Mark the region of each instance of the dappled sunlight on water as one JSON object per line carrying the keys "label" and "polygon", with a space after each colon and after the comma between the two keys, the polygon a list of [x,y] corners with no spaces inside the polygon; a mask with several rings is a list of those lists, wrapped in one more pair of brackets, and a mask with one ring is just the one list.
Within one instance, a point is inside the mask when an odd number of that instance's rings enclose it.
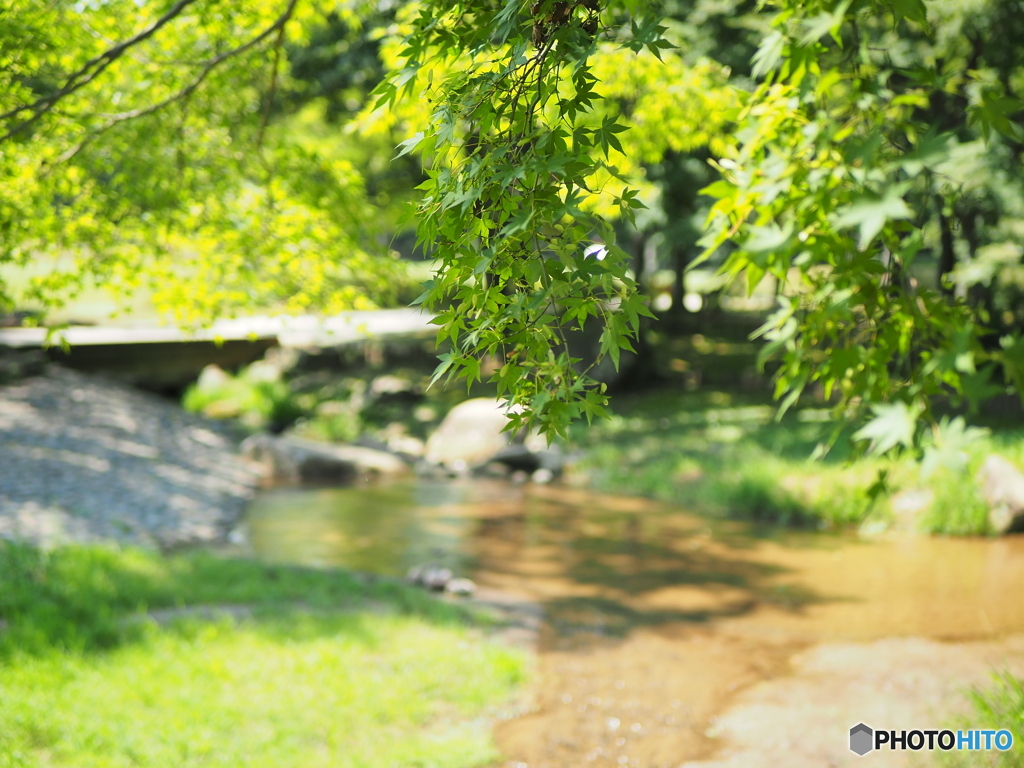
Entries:
{"label": "dappled sunlight on water", "polygon": [[385,575],[402,575],[410,566],[435,561],[490,586],[528,593],[546,603],[552,621],[567,631],[590,631],[616,637],[637,626],[727,619],[729,627],[756,626],[809,639],[866,639],[910,633],[948,640],[981,637],[1024,630],[1024,602],[1018,595],[1024,580],[1024,538],[972,539],[895,535],[869,538],[752,528],[743,524],[708,520],[647,500],[601,496],[557,488],[518,488],[499,483],[425,483],[334,489],[279,489],[264,494],[249,511],[251,537],[258,553],[267,560],[323,566],[341,566]]}
{"label": "dappled sunlight on water", "polygon": [[499,727],[498,740],[504,751],[531,766],[589,765],[609,760],[616,764],[670,766],[711,754],[719,747],[712,719],[742,690],[786,674],[796,653],[818,644],[865,643],[901,637],[946,641],[998,641],[1024,631],[1024,537],[991,540],[889,535],[874,538],[753,528],[745,524],[707,520],[679,509],[641,499],[601,496],[573,489],[464,481],[333,489],[281,489],[266,493],[253,505],[249,518],[252,542],[262,558],[282,562],[340,566],[397,576],[413,565],[436,562],[477,580],[480,585],[530,598],[543,605],[547,620],[542,636],[537,712]]}

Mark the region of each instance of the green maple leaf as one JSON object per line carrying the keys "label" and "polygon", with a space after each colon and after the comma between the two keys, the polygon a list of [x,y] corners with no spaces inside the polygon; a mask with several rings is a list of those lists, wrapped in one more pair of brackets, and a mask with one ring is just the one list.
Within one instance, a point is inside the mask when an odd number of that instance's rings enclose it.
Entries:
{"label": "green maple leaf", "polygon": [[913,446],[917,422],[921,409],[919,405],[908,406],[904,401],[891,404],[876,405],[872,407],[875,417],[853,435],[854,440],[871,440],[869,452],[876,455],[883,454],[900,444],[908,448]]}
{"label": "green maple leaf", "polygon": [[926,445],[920,471],[922,479],[927,479],[937,469],[941,467],[961,473],[966,471],[968,460],[966,448],[978,440],[988,436],[990,430],[967,426],[963,417],[957,417],[952,420],[945,416],[937,429],[930,445]]}
{"label": "green maple leaf", "polygon": [[805,34],[800,40],[800,45],[809,45],[817,41],[826,34],[830,34],[837,44],[841,46],[841,38],[839,31],[845,20],[845,15],[853,0],[844,0],[831,12],[823,11],[819,15],[804,22]]}
{"label": "green maple leaf", "polygon": [[863,196],[857,201],[837,211],[833,222],[840,227],[851,227],[855,226],[859,228],[859,247],[863,250],[878,234],[889,220],[910,219],[915,214],[901,196],[905,190],[905,185],[893,185],[881,196]]}
{"label": "green maple leaf", "polygon": [[999,133],[1018,141],[1024,132],[1018,124],[1014,121],[1012,116],[1019,112],[1024,106],[1019,100],[1001,94],[994,89],[983,89],[979,103],[968,106],[968,124],[979,126],[986,140],[990,138],[993,129]]}
{"label": "green maple leaf", "polygon": [[423,131],[419,131],[411,137],[399,143],[397,148],[400,150],[396,156],[396,157],[400,157],[413,151],[423,140],[425,135]]}
{"label": "green maple leaf", "polygon": [[786,41],[784,35],[776,30],[767,35],[752,58],[752,73],[755,78],[759,78],[774,70],[782,59]]}
{"label": "green maple leaf", "polygon": [[776,252],[786,248],[793,235],[794,227],[791,221],[783,228],[771,223],[765,226],[748,226],[749,235],[743,246],[743,250],[753,255]]}
{"label": "green maple leaf", "polygon": [[927,24],[926,9],[923,0],[892,0],[892,4],[894,16],[894,21],[898,24],[904,17],[923,24]]}
{"label": "green maple leaf", "polygon": [[996,368],[995,364],[990,364],[972,373],[961,376],[961,391],[968,404],[971,413],[975,413],[978,408],[978,404],[989,398],[1002,394],[1006,391],[1005,385],[996,384],[991,380]]}

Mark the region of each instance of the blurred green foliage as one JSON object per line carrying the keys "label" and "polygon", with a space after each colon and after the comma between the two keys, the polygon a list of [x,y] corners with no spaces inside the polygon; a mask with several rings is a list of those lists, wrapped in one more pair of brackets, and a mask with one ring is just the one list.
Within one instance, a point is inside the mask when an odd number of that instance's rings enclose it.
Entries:
{"label": "blurred green foliage", "polygon": [[290,424],[306,413],[307,409],[302,408],[288,385],[276,372],[270,377],[259,372],[265,368],[258,364],[248,367],[235,376],[214,367],[207,368],[198,382],[187,389],[183,397],[182,404],[188,410],[216,418],[238,418],[245,427],[254,430],[265,428],[280,428]]}
{"label": "blurred green foliage", "polygon": [[[293,0],[222,8],[208,2],[80,4],[62,0],[44,6],[18,1],[4,9],[0,75],[1,266],[55,265],[30,279],[18,299],[53,305],[93,281],[125,295],[146,285],[158,307],[187,325],[254,308],[301,313],[409,301],[417,294],[410,271],[390,248],[436,258],[436,274],[418,300],[437,313],[445,349],[438,375],[485,376],[485,361],[500,360],[491,375],[515,422],[563,434],[574,417],[604,415],[607,395],[599,364],[639,345],[652,313],[640,290],[666,291],[655,276],[676,273],[657,313],[685,324],[683,270],[705,258],[729,284],[724,290],[778,300],[779,309],[761,329],[784,409],[808,386],[823,386],[838,419],[871,423],[861,447],[924,452],[935,399],[959,398],[969,409],[1024,377],[1019,329],[1022,285],[1024,30],[1015,0],[825,0],[621,2],[434,2],[383,4]],[[599,326],[596,358],[570,350],[567,338],[585,323]],[[399,212],[410,202],[418,206],[416,244]]]}
{"label": "blurred green foliage", "polygon": [[[377,140],[346,153],[338,147],[361,144],[355,137],[319,140],[315,127],[318,104],[341,87],[308,88],[325,36],[360,47],[363,14],[376,18],[360,4],[291,2],[221,6],[205,2],[80,4],[62,0],[45,6],[22,1],[5,6],[0,69],[0,181],[2,185],[0,266],[52,265],[30,279],[17,296],[0,294],[0,302],[53,306],[93,283],[125,296],[146,287],[157,309],[190,326],[252,308],[291,312],[326,311],[411,300],[405,267],[388,248],[387,218],[367,180],[375,178],[370,165],[386,166],[391,148]],[[375,62],[372,46],[352,60],[373,83]]]}
{"label": "blurred green foliage", "polygon": [[570,470],[570,480],[605,492],[643,495],[675,503],[702,513],[769,524],[838,529],[863,526],[869,532],[893,528],[947,535],[990,535],[988,508],[975,477],[985,459],[995,453],[1024,468],[1024,432],[1016,421],[1006,420],[997,428],[961,444],[954,443],[956,424],[938,432],[937,444],[950,443],[949,452],[933,468],[908,454],[897,457],[858,456],[849,442],[849,426],[833,450],[820,459],[820,447],[833,438],[834,426],[827,405],[806,397],[779,421],[765,392],[707,386],[688,392],[665,390],[620,396],[615,402],[611,419],[572,431],[569,447],[581,456]]}
{"label": "blurred green foliage", "polygon": [[[305,437],[332,442],[352,442],[362,437],[384,444],[407,436],[422,441],[452,407],[468,396],[464,387],[429,386],[433,359],[413,342],[412,349],[397,348],[390,351],[394,364],[369,365],[360,349],[336,350],[311,355],[291,350],[273,350],[264,358],[232,374],[212,365],[185,392],[181,401],[186,409],[214,418],[234,420],[245,431],[268,430],[278,432],[289,429]],[[475,396],[493,396],[493,390],[479,384],[471,394]]]}
{"label": "blurred green foliage", "polygon": [[885,505],[874,503],[868,494],[874,472],[883,465],[877,460],[863,459],[850,466],[839,460],[838,453],[825,463],[809,460],[815,446],[829,435],[828,411],[810,406],[776,423],[768,398],[758,394],[707,390],[688,394],[663,392],[656,396],[624,396],[616,401],[615,414],[607,421],[574,433],[571,444],[585,451],[575,470],[589,485],[605,492],[640,494],[677,503],[700,512],[761,523],[811,527],[840,528],[863,523],[869,519],[887,520]]}
{"label": "blurred green foliage", "polygon": [[940,473],[930,485],[935,497],[920,521],[920,529],[929,533],[952,535],[973,535],[989,533],[988,513],[989,509],[974,478],[964,473]]}

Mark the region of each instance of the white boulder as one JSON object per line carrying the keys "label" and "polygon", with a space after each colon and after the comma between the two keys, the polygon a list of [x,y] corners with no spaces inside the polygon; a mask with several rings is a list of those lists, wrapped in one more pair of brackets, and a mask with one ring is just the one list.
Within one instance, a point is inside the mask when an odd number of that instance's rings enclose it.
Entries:
{"label": "white boulder", "polygon": [[979,470],[977,479],[981,492],[989,507],[989,523],[995,533],[1002,534],[1024,530],[1024,475],[1012,463],[1000,456],[993,454],[988,457]]}
{"label": "white boulder", "polygon": [[458,473],[484,464],[510,444],[511,433],[501,431],[509,424],[503,405],[496,400],[487,398],[476,398],[462,402],[449,411],[437,429],[428,439],[425,450],[425,458],[429,463],[442,465]]}

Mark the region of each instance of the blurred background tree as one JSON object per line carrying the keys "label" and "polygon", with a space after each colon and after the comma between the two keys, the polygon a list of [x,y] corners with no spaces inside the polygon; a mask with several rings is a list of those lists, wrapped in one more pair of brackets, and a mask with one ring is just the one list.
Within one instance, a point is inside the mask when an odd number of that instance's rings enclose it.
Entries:
{"label": "blurred background tree", "polygon": [[[298,1],[228,7],[199,0],[116,2],[102,4],[13,2],[3,10],[0,122],[0,267],[49,265],[5,302],[54,306],[92,281],[125,296],[147,286],[158,309],[189,325],[244,311],[322,312],[409,303],[434,267],[441,268],[427,298],[454,349],[443,368],[478,377],[481,358],[500,359],[498,384],[532,417],[558,432],[576,415],[602,411],[601,381],[583,374],[563,335],[595,315],[603,328],[598,355],[614,359],[648,323],[662,334],[733,325],[747,334],[780,299],[783,309],[761,330],[780,362],[777,392],[781,398],[814,386],[856,418],[872,404],[902,403],[901,417],[881,420],[902,430],[938,396],[974,403],[1014,382],[1024,367],[1016,332],[1024,301],[1020,104],[1024,83],[1020,4],[1014,0],[852,0],[629,3],[354,3]],[[524,199],[493,169],[527,167],[529,157],[546,166]],[[419,204],[419,244],[405,209]],[[526,202],[530,217],[504,228]],[[441,187],[456,196],[433,210]],[[478,230],[490,213],[498,229]]]}
{"label": "blurred background tree", "polygon": [[[360,146],[344,150],[318,139],[316,126],[327,124],[327,115],[317,116],[317,101],[327,97],[332,117],[351,100],[361,78],[380,77],[371,45],[359,54],[359,9],[340,4],[287,3],[226,5],[184,0],[176,3],[16,3],[5,8],[0,123],[3,237],[0,263],[26,265],[48,260],[54,265],[29,283],[24,298],[46,307],[67,299],[91,280],[125,295],[148,286],[158,309],[189,325],[253,308],[327,312],[396,302],[408,280],[388,246],[387,207],[380,204],[388,174],[365,173],[382,148]],[[335,81],[311,63],[331,36],[357,50],[346,82]],[[292,77],[292,58],[301,77]]]}

